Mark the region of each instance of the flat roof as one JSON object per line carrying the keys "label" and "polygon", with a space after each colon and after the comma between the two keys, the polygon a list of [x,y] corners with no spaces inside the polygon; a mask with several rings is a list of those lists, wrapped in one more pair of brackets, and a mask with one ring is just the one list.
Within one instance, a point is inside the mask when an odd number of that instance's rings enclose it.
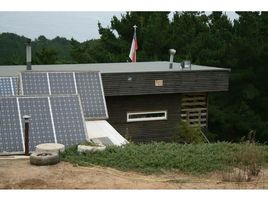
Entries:
{"label": "flat roof", "polygon": [[[175,72],[196,71],[229,71],[231,69],[206,66],[196,65],[192,64],[190,69],[186,68],[182,70],[180,63],[173,63],[173,68],[169,70],[169,62],[165,61],[160,61],[162,62],[156,61],[158,62],[145,62],[127,63],[129,62],[123,63],[100,63],[78,64],[62,64],[40,65],[32,65],[32,70],[35,71],[99,71],[102,73],[128,73],[151,72]],[[0,76],[13,76],[17,75],[21,71],[26,71],[26,65],[0,65]]]}

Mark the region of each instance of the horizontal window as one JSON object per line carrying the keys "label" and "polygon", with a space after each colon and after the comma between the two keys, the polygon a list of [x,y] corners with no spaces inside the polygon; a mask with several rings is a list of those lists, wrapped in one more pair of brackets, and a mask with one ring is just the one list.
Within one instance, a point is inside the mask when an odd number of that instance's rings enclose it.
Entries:
{"label": "horizontal window", "polygon": [[152,111],[150,112],[128,112],[127,115],[127,122],[132,122],[143,121],[147,121],[162,120],[166,120],[167,118],[167,111]]}

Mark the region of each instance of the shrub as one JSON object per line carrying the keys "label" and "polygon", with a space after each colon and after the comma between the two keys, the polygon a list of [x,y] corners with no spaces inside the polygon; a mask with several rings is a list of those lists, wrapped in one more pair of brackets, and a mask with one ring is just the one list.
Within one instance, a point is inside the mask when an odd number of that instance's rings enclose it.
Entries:
{"label": "shrub", "polygon": [[[188,172],[196,174],[205,173],[218,170],[225,170],[229,167],[233,168],[239,166],[238,162],[242,165],[247,165],[246,158],[241,160],[237,159],[243,150],[241,144],[222,143],[208,144],[189,144],[167,143],[160,142],[162,143],[138,144],[129,144],[122,147],[108,147],[105,151],[92,153],[88,155],[84,154],[79,154],[75,148],[67,149],[65,153],[61,155],[63,160],[85,166],[98,165],[112,167],[122,170],[130,170],[148,173],[157,173],[169,170],[176,170],[184,172]],[[256,151],[263,151],[263,147],[256,145]]]}
{"label": "shrub", "polygon": [[182,138],[182,140],[186,143],[193,143],[197,144],[200,143],[204,143],[205,141],[202,135],[201,128],[199,126],[195,127],[190,127],[188,122],[184,121],[181,121],[180,126],[180,133],[179,133]]}

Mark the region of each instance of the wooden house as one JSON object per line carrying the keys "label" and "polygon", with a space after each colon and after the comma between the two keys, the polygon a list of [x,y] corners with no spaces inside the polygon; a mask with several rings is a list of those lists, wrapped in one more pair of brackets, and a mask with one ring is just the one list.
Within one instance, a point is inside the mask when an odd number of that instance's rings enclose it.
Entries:
{"label": "wooden house", "polygon": [[[207,127],[208,117],[208,97],[210,92],[227,91],[229,84],[229,69],[205,66],[193,65],[183,67],[182,63],[172,63],[172,68],[169,62],[139,62],[135,63],[110,63],[88,64],[39,65],[33,65],[31,70],[38,71],[97,71],[101,71],[102,80],[107,106],[109,118],[108,121],[121,135],[129,137],[134,141],[142,142],[155,141],[168,141],[172,140],[175,134],[179,134],[179,125],[181,120],[187,120],[192,126],[197,125],[203,127]],[[15,76],[17,72],[25,70],[25,66],[0,66],[0,74],[4,76]]]}

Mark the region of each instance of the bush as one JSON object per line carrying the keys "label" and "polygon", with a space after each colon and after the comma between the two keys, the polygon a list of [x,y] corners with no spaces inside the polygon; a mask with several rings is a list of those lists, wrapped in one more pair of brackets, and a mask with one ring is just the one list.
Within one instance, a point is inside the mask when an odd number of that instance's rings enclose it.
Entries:
{"label": "bush", "polygon": [[182,139],[185,143],[193,143],[197,144],[200,143],[204,143],[205,141],[202,134],[201,129],[199,126],[195,127],[190,127],[188,123],[189,122],[181,121],[180,126],[180,133],[179,133]]}
{"label": "bush", "polygon": [[[206,144],[188,144],[166,143],[151,143],[149,144],[129,144],[122,147],[108,147],[105,151],[92,153],[88,155],[84,154],[79,154],[75,148],[67,149],[61,158],[66,161],[84,166],[97,165],[112,167],[122,170],[130,170],[147,173],[151,173],[162,172],[168,170],[176,170],[184,172],[188,172],[196,174],[201,173],[205,173],[218,170],[226,170],[229,166],[236,167],[242,161],[236,160],[243,147],[239,144],[224,143]],[[263,151],[263,146],[256,146],[257,151]],[[242,162],[243,166],[247,164],[246,162]]]}

